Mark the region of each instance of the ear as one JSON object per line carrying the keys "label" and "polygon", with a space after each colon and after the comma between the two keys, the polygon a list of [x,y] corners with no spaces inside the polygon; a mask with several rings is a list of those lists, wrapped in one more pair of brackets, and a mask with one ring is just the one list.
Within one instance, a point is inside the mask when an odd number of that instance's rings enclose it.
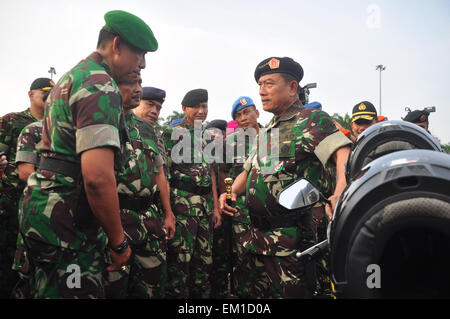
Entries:
{"label": "ear", "polygon": [[186,109],[187,107],[186,106],[182,106],[182,109],[185,114],[186,114]]}
{"label": "ear", "polygon": [[255,109],[257,119],[258,118],[259,118],[260,115],[258,110]]}
{"label": "ear", "polygon": [[296,96],[297,94],[298,89],[299,85],[299,83],[294,81],[291,81],[289,86],[290,96]]}
{"label": "ear", "polygon": [[28,95],[30,99],[31,99],[34,93],[31,89],[29,92],[28,90]]}
{"label": "ear", "polygon": [[115,36],[112,43],[112,49],[114,54],[120,55],[121,45],[122,44],[121,39],[119,36]]}

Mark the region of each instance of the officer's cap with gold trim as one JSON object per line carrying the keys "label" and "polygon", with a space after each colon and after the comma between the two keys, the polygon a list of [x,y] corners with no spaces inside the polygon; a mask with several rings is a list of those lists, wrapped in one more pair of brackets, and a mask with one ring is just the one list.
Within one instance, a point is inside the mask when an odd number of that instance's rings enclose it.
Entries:
{"label": "officer's cap with gold trim", "polygon": [[353,108],[352,115],[352,120],[350,121],[354,122],[360,119],[369,120],[367,121],[372,121],[377,118],[377,113],[376,109],[373,104],[367,101],[362,101],[354,106]]}
{"label": "officer's cap with gold trim", "polygon": [[158,47],[158,43],[150,27],[140,18],[128,12],[119,10],[108,11],[104,16],[105,22],[104,28],[117,34],[132,45],[141,50],[151,52],[156,51]]}
{"label": "officer's cap with gold trim", "polygon": [[267,74],[280,73],[288,74],[292,76],[299,82],[302,80],[304,73],[303,69],[299,63],[288,57],[271,57],[264,60],[257,65],[254,75],[256,82],[258,82],[260,77]]}

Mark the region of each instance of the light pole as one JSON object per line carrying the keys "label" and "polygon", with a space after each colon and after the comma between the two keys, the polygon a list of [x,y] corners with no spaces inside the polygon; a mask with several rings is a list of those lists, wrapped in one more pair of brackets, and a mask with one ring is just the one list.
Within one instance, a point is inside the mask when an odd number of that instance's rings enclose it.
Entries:
{"label": "light pole", "polygon": [[380,72],[380,81],[379,88],[380,92],[379,103],[379,115],[383,114],[382,113],[382,109],[381,96],[382,87],[381,82],[381,72],[385,70],[387,68],[381,64],[376,66],[376,70],[379,70]]}
{"label": "light pole", "polygon": [[51,76],[51,80],[54,73],[56,76],[56,71],[54,67],[50,67],[50,70],[49,68],[48,73],[50,73]]}

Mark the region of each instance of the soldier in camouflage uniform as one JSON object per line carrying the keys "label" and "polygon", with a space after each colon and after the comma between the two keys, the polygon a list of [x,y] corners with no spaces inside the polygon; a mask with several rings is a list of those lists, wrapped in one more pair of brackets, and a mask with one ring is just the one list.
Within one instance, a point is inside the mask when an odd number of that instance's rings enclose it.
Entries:
{"label": "soldier in camouflage uniform", "polygon": [[[164,298],[164,286],[166,282],[166,256],[167,244],[166,239],[172,239],[175,228],[175,218],[170,207],[170,199],[166,186],[167,182],[163,170],[163,161],[157,150],[154,128],[145,121],[134,114],[131,109],[138,106],[142,92],[140,74],[132,73],[127,77],[117,83],[122,94],[127,138],[125,149],[125,164],[118,176],[118,187],[121,219],[124,230],[133,251],[129,269],[106,273],[107,286],[106,291],[107,298]],[[165,213],[158,210],[153,202],[157,185],[160,190]]]}
{"label": "soldier in camouflage uniform", "polygon": [[[240,298],[249,298],[266,297],[265,292],[268,288],[266,283],[260,280],[264,275],[264,268],[262,264],[257,264],[253,254],[250,253],[251,241],[251,225],[245,196],[239,196],[233,206],[237,211],[232,218],[233,249],[235,256],[234,271],[233,275],[235,294]],[[259,113],[252,99],[245,96],[240,96],[234,103],[232,109],[232,118],[237,122],[239,129],[227,137],[226,144],[227,159],[224,163],[220,165],[220,180],[230,177],[234,180],[243,170],[243,166],[251,148],[253,143],[255,143],[260,126],[257,121]],[[223,219],[231,216],[223,215]]]}
{"label": "soldier in camouflage uniform", "polygon": [[[277,196],[281,190],[302,177],[307,178],[329,197],[333,206],[346,186],[344,164],[348,158],[350,141],[337,129],[329,115],[320,110],[304,108],[298,99],[297,92],[299,82],[303,76],[303,70],[299,64],[290,58],[279,58],[273,57],[262,61],[255,70],[255,79],[260,87],[260,94],[264,110],[273,113],[274,117],[266,127],[266,131],[260,133],[261,140],[268,143],[259,143],[251,152],[244,165],[244,171],[236,179],[232,189],[234,200],[236,196],[245,192],[247,199],[251,221],[254,226],[252,248],[258,260],[263,263],[265,268],[270,289],[270,298],[311,298],[316,287],[315,263],[305,264],[296,259],[295,253],[311,246],[317,240],[312,225],[312,209],[307,213],[292,212],[284,209],[277,202]],[[224,214],[237,211],[227,205],[223,195],[220,199]],[[279,144],[279,154],[272,153],[274,143]],[[333,177],[328,166],[335,166],[337,174]],[[331,208],[327,207],[327,214],[331,214]],[[336,176],[336,187],[332,186]],[[279,140],[275,139],[279,131]]]}
{"label": "soldier in camouflage uniform", "polygon": [[[25,127],[20,134],[17,143],[16,162],[19,179],[23,182],[26,183],[30,175],[39,167],[40,157],[37,152],[37,144],[41,141],[42,137],[43,121],[38,121],[30,124]],[[18,272],[20,278],[14,289],[14,296],[18,299],[25,299],[31,297],[30,287],[31,279],[30,275],[32,272],[30,268],[31,266],[27,256],[22,234],[19,231],[17,238],[16,252],[14,258],[13,269]],[[21,204],[21,201],[19,201],[19,208]],[[20,219],[18,224],[21,224]]]}
{"label": "soldier in camouflage uniform", "polygon": [[15,163],[17,142],[19,135],[24,127],[29,124],[43,118],[45,101],[49,92],[54,85],[52,79],[42,78],[37,78],[31,85],[28,93],[30,100],[30,107],[25,111],[6,114],[0,120],[0,151],[5,153],[8,163],[6,168],[2,174],[0,189],[0,298],[8,298],[12,290],[18,279],[17,274],[11,270],[11,267],[15,253],[18,230],[17,212],[19,199],[26,184],[20,181]]}
{"label": "soldier in camouflage uniform", "polygon": [[213,223],[217,228],[220,224],[220,215],[217,204],[216,179],[207,158],[202,154],[206,143],[202,138],[201,122],[206,119],[208,107],[207,102],[208,98],[207,91],[202,89],[197,89],[187,93],[182,102],[182,107],[186,117],[182,122],[166,129],[163,133],[162,138],[168,154],[168,168],[171,193],[171,206],[176,218],[176,229],[174,238],[170,241],[167,255],[169,284],[167,296],[173,298],[208,298],[210,293],[209,280],[212,261],[212,241]]}
{"label": "soldier in camouflage uniform", "polygon": [[145,67],[145,52],[157,50],[157,43],[149,27],[138,17],[122,11],[112,11],[105,14],[106,25],[100,32],[97,50],[64,75],[53,89],[46,103],[42,141],[38,148],[38,153],[41,157],[39,169],[29,177],[20,211],[20,230],[24,238],[26,253],[32,266],[32,276],[31,293],[34,298],[101,298],[105,296],[102,273],[105,267],[104,253],[107,238],[113,264],[106,269],[114,272],[125,266],[131,254],[121,223],[114,167],[120,168],[121,134],[119,125],[122,112],[121,94],[114,79],[118,80],[132,72],[136,72]]}
{"label": "soldier in camouflage uniform", "polygon": [[[233,257],[231,251],[231,220],[230,216],[225,215],[221,217],[221,226],[213,230],[213,236],[212,257],[213,261],[210,275],[211,291],[210,298],[219,299],[227,298],[229,294],[229,276],[231,272],[232,262]],[[212,141],[223,143],[226,136],[227,121],[217,119],[210,122],[206,125],[205,129],[210,135]],[[225,182],[219,178],[217,181],[217,188],[218,194],[225,192]],[[218,163],[214,163],[212,166],[216,176],[219,176],[220,171],[219,169],[220,163],[224,161],[221,159]],[[215,156],[215,150],[213,150],[214,153],[210,155]]]}
{"label": "soldier in camouflage uniform", "polygon": [[158,150],[160,154],[164,161],[164,167],[165,173],[167,176],[167,156],[165,148],[161,138],[159,134],[162,133],[156,130],[157,123],[160,113],[161,109],[166,97],[166,92],[161,89],[153,87],[143,87],[143,93],[141,101],[138,107],[132,110],[134,114],[148,122],[154,128],[156,133],[158,137]]}

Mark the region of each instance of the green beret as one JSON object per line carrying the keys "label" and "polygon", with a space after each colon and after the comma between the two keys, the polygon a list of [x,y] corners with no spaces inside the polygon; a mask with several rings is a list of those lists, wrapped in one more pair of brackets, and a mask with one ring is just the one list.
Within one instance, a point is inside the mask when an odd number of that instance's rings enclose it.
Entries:
{"label": "green beret", "polygon": [[108,11],[104,16],[105,22],[105,28],[116,33],[129,43],[139,49],[152,52],[157,50],[158,46],[158,42],[154,36],[152,31],[148,25],[140,18],[130,13],[120,10]]}
{"label": "green beret", "polygon": [[182,101],[182,106],[193,107],[201,103],[209,101],[208,100],[208,94],[207,90],[203,89],[196,89],[189,91],[185,96]]}
{"label": "green beret", "polygon": [[287,57],[271,57],[264,60],[257,65],[254,75],[256,82],[258,82],[260,77],[267,74],[280,73],[288,74],[293,76],[299,83],[303,77],[304,72],[300,64],[295,61],[291,58]]}

